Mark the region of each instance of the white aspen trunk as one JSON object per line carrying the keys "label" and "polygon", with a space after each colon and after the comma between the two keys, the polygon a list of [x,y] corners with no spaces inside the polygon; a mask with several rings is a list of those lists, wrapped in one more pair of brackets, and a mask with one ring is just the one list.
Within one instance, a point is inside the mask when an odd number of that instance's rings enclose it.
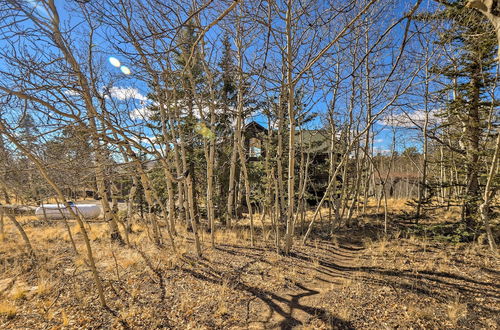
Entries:
{"label": "white aspen trunk", "polygon": [[440,190],[441,204],[444,204],[445,199],[447,195],[447,189],[444,185],[446,181],[446,170],[444,166],[444,155],[443,146],[440,146]]}
{"label": "white aspen trunk", "polygon": [[[171,172],[171,162],[162,162],[165,173],[165,177],[167,186],[168,210],[168,226],[170,227],[170,231],[172,235],[176,235],[175,220],[175,195],[172,181],[169,176],[167,172]],[[164,105],[160,104],[161,127],[163,140],[165,141],[166,157],[170,154],[174,153],[175,157],[177,154],[177,150],[172,150],[167,140],[176,140],[168,134],[167,127],[167,121],[170,121],[171,115],[169,111],[168,116]],[[177,174],[179,178],[181,176],[180,169],[177,165]],[[179,190],[179,200],[183,200],[182,195],[182,190]],[[176,156],[176,165],[178,160]],[[170,110],[170,106],[166,108]],[[171,135],[174,135],[173,131]]]}
{"label": "white aspen trunk", "polygon": [[[279,224],[280,216],[281,212],[280,211],[279,198],[280,200],[280,190],[278,184],[278,180],[274,180],[275,200],[275,206],[274,204],[275,211],[275,242],[276,250],[277,254],[279,254],[281,250],[280,241],[280,222]],[[274,167],[272,170],[272,175],[274,178]]]}
{"label": "white aspen trunk", "polygon": [[190,171],[187,180],[188,198],[190,218],[191,218],[191,223],[195,240],[195,245],[196,253],[198,257],[202,257],[202,250],[199,235],[198,227],[195,214],[195,205],[193,187],[192,180],[192,174]]}
{"label": "white aspen trunk", "polygon": [[[214,192],[214,176],[215,154],[215,135],[210,137],[209,153],[209,157],[207,167],[207,199],[208,217],[210,229],[211,241],[212,247],[215,247],[215,212],[213,200]],[[215,113],[212,107],[210,111],[211,120],[210,118],[211,128],[215,127]]]}
{"label": "white aspen trunk", "polygon": [[283,134],[284,116],[283,111],[282,96],[280,96],[278,107],[278,115],[277,144],[277,151],[276,155],[277,171],[278,196],[279,208],[278,225],[280,226],[283,220],[284,216],[285,201],[283,179],[283,166],[282,162],[283,156]]}
{"label": "white aspen trunk", "polygon": [[295,197],[294,187],[295,183],[295,115],[294,84],[292,76],[293,64],[293,60],[292,45],[293,41],[292,28],[292,10],[293,0],[288,0],[286,18],[286,36],[287,42],[286,57],[287,93],[287,100],[289,124],[289,139],[288,170],[288,208],[285,241],[285,253],[289,254],[293,244],[293,232]]}
{"label": "white aspen trunk", "polygon": [[245,196],[250,222],[250,232],[251,246],[255,246],[253,212],[251,202],[251,192],[246,163],[246,155],[243,144],[244,143],[242,135],[243,116],[244,104],[244,86],[243,63],[243,39],[242,41],[243,34],[242,27],[238,21],[237,34],[235,39],[237,50],[238,72],[238,82],[237,105],[236,141],[245,188]]}
{"label": "white aspen trunk", "polygon": [[17,220],[14,214],[9,210],[5,211],[3,207],[0,206],[1,209],[2,207],[2,215],[4,212],[14,225],[18,231],[22,238],[26,246],[29,255],[36,260],[36,256],[34,250],[28,237],[24,229],[20,223]]}
{"label": "white aspen trunk", "polygon": [[346,224],[350,224],[353,214],[354,207],[357,205],[358,198],[359,196],[360,186],[362,171],[361,169],[362,165],[359,157],[360,151],[360,146],[358,143],[356,146],[355,155],[355,159],[354,159],[356,166],[356,176],[355,181],[353,186],[352,199],[352,200],[349,206],[348,205]]}
{"label": "white aspen trunk", "polygon": [[[169,111],[168,116],[171,128],[171,135],[174,146],[173,150],[174,160],[174,167],[178,178],[183,174],[182,168],[182,164],[180,158],[179,151],[180,147],[176,139],[181,137],[177,132],[176,127],[176,123],[172,115],[171,111]],[[177,197],[179,208],[179,213],[178,215],[181,222],[189,218],[186,215],[186,196],[184,193],[184,181],[177,181]]]}
{"label": "white aspen trunk", "polygon": [[422,174],[422,178],[419,187],[418,195],[419,199],[417,204],[416,213],[415,217],[417,222],[421,215],[421,210],[422,204],[426,194],[427,179],[428,155],[428,139],[427,134],[428,130],[429,118],[428,99],[429,95],[429,84],[428,80],[429,76],[428,67],[426,67],[425,88],[425,105],[424,103],[425,118],[424,125],[422,130],[423,136],[423,155]]}
{"label": "white aspen trunk", "polygon": [[99,133],[98,126],[96,122],[96,118],[98,114],[92,100],[91,85],[73,54],[68,45],[64,39],[59,27],[60,22],[58,12],[55,5],[54,0],[49,0],[48,5],[51,11],[52,17],[52,37],[55,44],[63,54],[67,63],[71,66],[74,71],[75,77],[78,81],[79,86],[82,90],[82,94],[88,115],[92,143],[96,154],[95,167],[95,172],[98,191],[101,198],[105,219],[109,223],[110,231],[111,239],[124,243],[119,232],[116,217],[112,212],[111,208],[107,199],[107,190],[105,182],[104,165],[106,160],[102,150],[103,146],[99,137]]}
{"label": "white aspen trunk", "polygon": [[[306,172],[307,164],[305,164],[305,155],[303,145],[303,131],[300,129],[299,136],[300,161],[299,168],[299,177],[298,192],[299,194],[297,208],[298,210],[303,200],[306,184],[305,180],[306,178]],[[295,232],[295,227],[299,213],[298,211],[294,216],[293,224],[292,227],[293,231],[292,232],[292,237]]]}
{"label": "white aspen trunk", "polygon": [[134,200],[137,194],[137,190],[138,182],[137,176],[133,175],[132,178],[132,185],[129,194],[127,202],[127,217],[126,221],[127,221],[126,225],[129,232],[131,231],[132,219],[134,212],[135,209],[134,204]]}
{"label": "white aspen trunk", "polygon": [[497,189],[496,187],[492,187],[492,182],[494,178],[498,175],[498,165],[500,154],[500,133],[497,129],[497,139],[494,153],[491,166],[488,174],[487,181],[484,192],[483,197],[483,202],[479,208],[480,215],[485,227],[489,244],[492,251],[497,254],[498,252],[497,246],[495,240],[490,224],[490,205],[492,200],[494,200]]}
{"label": "white aspen trunk", "polygon": [[231,227],[234,210],[233,208],[235,203],[235,183],[236,169],[238,150],[236,134],[238,129],[236,124],[235,133],[233,139],[233,146],[231,156],[230,166],[228,194],[227,205],[227,227]]}

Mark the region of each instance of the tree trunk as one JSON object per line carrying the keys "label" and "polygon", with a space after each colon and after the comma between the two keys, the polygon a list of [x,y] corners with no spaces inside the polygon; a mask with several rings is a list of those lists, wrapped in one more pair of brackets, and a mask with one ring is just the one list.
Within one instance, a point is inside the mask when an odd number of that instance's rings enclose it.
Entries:
{"label": "tree trunk", "polygon": [[9,134],[1,121],[0,122],[0,130],[4,132],[11,142],[29,158],[30,158],[38,169],[42,176],[54,190],[59,198],[73,217],[77,220],[79,226],[85,243],[88,259],[91,271],[92,272],[97,289],[100,302],[102,307],[106,307],[107,305],[101,280],[94,259],[89,237],[80,214],[78,212],[74,212],[72,207],[70,206],[61,190],[59,188],[49,176],[45,168],[39,159],[21,144],[13,135]]}
{"label": "tree trunk", "polygon": [[490,203],[494,200],[498,187],[492,187],[493,182],[494,178],[498,175],[498,166],[500,154],[500,132],[497,132],[497,139],[494,153],[491,166],[487,177],[487,181],[484,192],[483,197],[483,201],[479,208],[480,215],[486,230],[488,241],[491,249],[493,253],[498,253],[497,244],[496,246],[495,238],[492,232],[490,224]]}
{"label": "tree trunk", "polygon": [[28,237],[22,226],[17,220],[15,216],[10,212],[12,211],[7,210],[7,212],[3,211],[15,226],[19,232],[25,244],[30,256],[35,257],[35,255],[34,250]]}
{"label": "tree trunk", "polygon": [[250,230],[251,246],[253,247],[255,243],[254,238],[254,229],[253,214],[251,200],[251,192],[250,185],[246,163],[246,154],[244,148],[244,143],[242,133],[244,102],[244,86],[245,84],[243,70],[243,33],[241,25],[238,25],[238,33],[235,39],[237,50],[238,72],[238,82],[237,105],[236,142],[235,140],[237,146],[244,183],[245,189],[245,196],[250,222]]}
{"label": "tree trunk", "polygon": [[288,205],[287,222],[285,240],[285,253],[289,254],[293,244],[293,235],[295,196],[294,186],[295,184],[295,115],[294,84],[292,75],[293,67],[293,61],[292,44],[293,40],[292,31],[292,8],[293,0],[288,0],[286,18],[286,34],[287,44],[286,53],[287,95],[287,99],[289,126],[289,137],[288,170]]}
{"label": "tree trunk", "polygon": [[426,196],[427,179],[428,147],[428,136],[427,138],[429,119],[429,112],[428,105],[429,97],[429,81],[428,83],[429,76],[428,67],[426,67],[425,88],[425,92],[424,96],[425,100],[424,108],[425,114],[425,118],[424,125],[422,130],[423,136],[423,153],[422,176],[421,181],[419,185],[418,200],[415,217],[417,222],[421,215],[421,210],[422,204]]}

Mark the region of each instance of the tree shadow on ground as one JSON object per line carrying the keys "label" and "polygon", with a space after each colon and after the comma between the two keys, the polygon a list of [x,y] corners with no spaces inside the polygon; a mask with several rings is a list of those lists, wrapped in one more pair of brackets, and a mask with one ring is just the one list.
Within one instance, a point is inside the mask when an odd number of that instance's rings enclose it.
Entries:
{"label": "tree shadow on ground", "polygon": [[[361,282],[378,286],[392,288],[395,295],[402,296],[408,293],[429,297],[444,304],[454,301],[460,294],[474,312],[493,314],[498,311],[491,307],[488,302],[500,300],[500,285],[476,279],[461,272],[426,269],[421,265],[409,266],[404,269],[397,269],[390,264],[376,267],[361,266],[359,262],[348,262],[363,254],[363,246],[367,239],[375,242],[400,235],[404,236],[405,230],[415,225],[405,219],[399,219],[397,215],[392,215],[388,222],[388,235],[384,234],[383,215],[372,215],[380,221],[368,222],[354,221],[350,228],[343,228],[335,231],[335,239],[332,239],[331,228],[328,222],[318,223],[310,238],[308,246],[304,247],[298,244],[287,257],[295,261],[304,272],[313,271],[324,278],[315,277],[322,281],[334,283],[334,279],[349,278],[354,277]],[[333,328],[348,329],[354,328],[353,323],[334,316],[327,310],[302,304],[301,298],[318,295],[318,291],[303,283],[294,283],[301,290],[297,293],[283,295],[243,283],[235,275],[232,279],[236,290],[247,292],[267,305],[272,312],[265,322],[271,322],[273,314],[281,316],[283,320],[278,326],[283,329],[288,329],[303,323],[292,312],[299,311],[321,320]],[[244,256],[250,260],[258,261],[269,264],[265,254],[274,253],[273,246],[252,248],[233,244],[221,244],[216,248],[225,254]],[[200,263],[201,269],[186,269],[185,271],[200,279],[214,283],[221,283],[228,273],[211,269],[208,264]],[[484,269],[485,272],[493,276],[498,274],[497,270]],[[430,219],[421,225],[430,226],[437,223]],[[426,250],[432,250],[432,246]]]}
{"label": "tree shadow on ground", "polygon": [[[348,278],[354,276],[363,283],[369,283],[379,286],[384,286],[393,288],[396,294],[414,293],[418,295],[428,296],[442,303],[448,303],[455,300],[458,295],[466,297],[468,305],[473,309],[487,313],[495,313],[494,309],[487,305],[486,301],[498,301],[500,297],[500,285],[493,282],[482,281],[464,274],[448,271],[424,269],[422,265],[400,270],[393,268],[389,263],[387,267],[372,267],[362,266],[353,261],[356,257],[362,255],[363,247],[355,244],[338,244],[339,241],[348,241],[347,237],[340,237],[336,244],[330,241],[316,241],[307,248],[298,246],[286,257],[296,260],[296,264],[302,268],[325,275],[332,282],[332,278]],[[288,300],[287,304],[292,306],[293,302]],[[475,299],[477,297],[485,299]]]}
{"label": "tree shadow on ground", "polygon": [[[332,274],[341,273],[347,276],[355,275],[356,279],[364,283],[370,283],[375,285],[392,287],[401,294],[410,292],[430,297],[444,303],[454,301],[459,294],[467,300],[468,305],[476,310],[491,313],[499,312],[488,306],[487,301],[500,301],[500,285],[494,282],[481,281],[463,274],[445,271],[430,270],[417,266],[402,270],[394,269],[389,263],[387,268],[362,266],[353,264],[339,264],[338,255],[334,252],[338,250],[345,251],[352,248],[345,246],[340,247],[330,242],[316,243],[316,249],[324,251],[323,257],[318,262],[322,269],[328,270]],[[303,262],[312,262],[312,258],[305,251],[297,251],[289,256]],[[497,271],[485,269],[489,273],[494,275]]]}
{"label": "tree shadow on ground", "polygon": [[[274,314],[278,314],[283,319],[277,324],[272,325],[282,329],[291,329],[296,326],[305,324],[294,315],[294,311],[298,310],[307,314],[311,317],[318,318],[333,329],[355,329],[351,322],[336,317],[324,309],[302,304],[300,300],[305,297],[316,295],[320,292],[308,288],[300,283],[296,285],[302,292],[292,295],[288,298],[285,296],[254,286],[242,282],[238,277],[233,274],[230,283],[232,289],[245,292],[260,300],[268,306],[270,313],[262,323],[270,325]],[[196,264],[196,269],[186,268],[181,269],[186,273],[200,280],[215,284],[227,283],[229,274],[226,272],[220,271],[207,263],[198,259],[192,258],[191,262]],[[235,271],[242,272],[254,260]]]}

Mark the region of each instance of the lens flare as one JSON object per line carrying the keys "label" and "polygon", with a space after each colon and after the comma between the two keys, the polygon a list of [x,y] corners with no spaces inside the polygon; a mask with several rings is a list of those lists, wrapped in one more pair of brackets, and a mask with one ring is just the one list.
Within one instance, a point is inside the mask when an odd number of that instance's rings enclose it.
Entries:
{"label": "lens flare", "polygon": [[131,74],[131,72],[129,68],[125,66],[121,66],[120,69],[121,70],[123,74],[127,75]]}
{"label": "lens flare", "polygon": [[117,68],[121,66],[121,64],[119,60],[117,58],[113,57],[109,57],[109,60],[110,64]]}
{"label": "lens flare", "polygon": [[195,132],[196,132],[202,136],[207,139],[212,139],[216,136],[215,135],[204,123],[197,123],[194,128]]}

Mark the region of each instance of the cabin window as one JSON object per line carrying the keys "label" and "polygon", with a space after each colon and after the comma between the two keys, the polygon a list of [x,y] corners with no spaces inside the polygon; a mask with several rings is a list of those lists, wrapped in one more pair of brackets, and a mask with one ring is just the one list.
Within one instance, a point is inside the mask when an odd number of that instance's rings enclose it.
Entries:
{"label": "cabin window", "polygon": [[256,138],[250,138],[249,145],[249,156],[252,157],[261,157],[262,155],[262,144],[260,140]]}

